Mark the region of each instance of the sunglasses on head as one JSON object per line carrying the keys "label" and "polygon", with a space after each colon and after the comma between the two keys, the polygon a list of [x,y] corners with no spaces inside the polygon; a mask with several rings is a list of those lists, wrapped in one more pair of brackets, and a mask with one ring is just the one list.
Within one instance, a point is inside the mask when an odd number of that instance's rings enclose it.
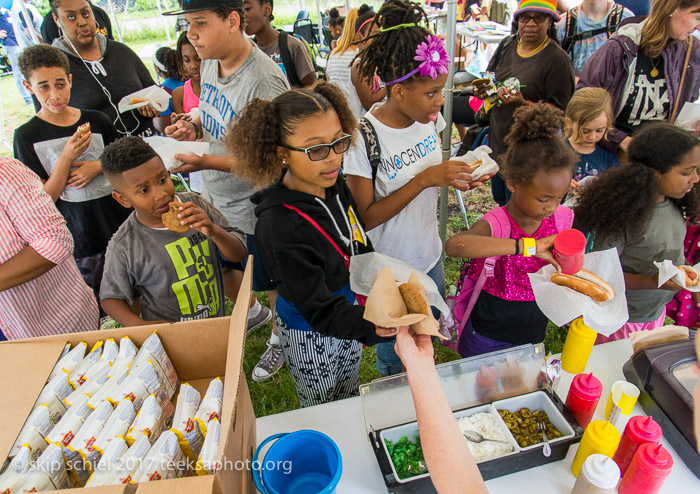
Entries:
{"label": "sunglasses on head", "polygon": [[344,154],[348,149],[351,142],[351,135],[343,134],[343,136],[328,144],[320,144],[304,148],[291,146],[284,144],[280,144],[280,146],[291,150],[305,153],[311,161],[318,161],[326,159],[330,153],[331,147],[336,154]]}
{"label": "sunglasses on head", "polygon": [[550,16],[544,13],[534,13],[529,15],[525,14],[520,14],[517,19],[518,23],[523,24],[527,24],[532,19],[536,24],[540,24],[546,21]]}

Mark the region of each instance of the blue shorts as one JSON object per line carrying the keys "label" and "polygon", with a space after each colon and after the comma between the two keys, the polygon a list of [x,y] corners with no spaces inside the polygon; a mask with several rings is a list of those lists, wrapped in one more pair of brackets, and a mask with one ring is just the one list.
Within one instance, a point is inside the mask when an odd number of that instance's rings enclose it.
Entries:
{"label": "blue shorts", "polygon": [[[251,234],[246,234],[246,243],[248,254],[253,256],[253,278],[252,285],[253,291],[259,291],[257,292],[276,290],[277,286],[268,273],[263,263],[255,242],[255,236]],[[247,261],[247,255],[243,262],[231,262],[222,259],[221,263],[222,267],[233,269],[239,271],[244,271]]]}

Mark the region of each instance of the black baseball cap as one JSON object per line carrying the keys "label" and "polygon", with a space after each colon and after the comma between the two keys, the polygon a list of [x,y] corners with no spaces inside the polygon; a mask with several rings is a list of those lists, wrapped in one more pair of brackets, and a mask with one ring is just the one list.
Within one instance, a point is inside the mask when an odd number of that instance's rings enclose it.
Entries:
{"label": "black baseball cap", "polygon": [[169,16],[170,15],[177,15],[195,12],[199,11],[212,10],[222,6],[234,8],[243,6],[243,0],[182,0],[182,8],[178,10],[163,13],[163,15]]}

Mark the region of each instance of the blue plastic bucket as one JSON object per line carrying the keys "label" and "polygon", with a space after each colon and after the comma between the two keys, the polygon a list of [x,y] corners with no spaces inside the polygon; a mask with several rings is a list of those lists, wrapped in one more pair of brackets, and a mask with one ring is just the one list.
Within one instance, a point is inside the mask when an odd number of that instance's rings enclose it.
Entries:
{"label": "blue plastic bucket", "polygon": [[[342,472],[342,459],[339,449],[333,440],[325,434],[311,430],[301,430],[296,432],[276,434],[265,439],[257,448],[253,460],[253,475],[258,490],[264,494],[332,494],[339,482]],[[273,440],[277,440],[268,450],[263,460],[259,460],[260,452],[265,445]]]}

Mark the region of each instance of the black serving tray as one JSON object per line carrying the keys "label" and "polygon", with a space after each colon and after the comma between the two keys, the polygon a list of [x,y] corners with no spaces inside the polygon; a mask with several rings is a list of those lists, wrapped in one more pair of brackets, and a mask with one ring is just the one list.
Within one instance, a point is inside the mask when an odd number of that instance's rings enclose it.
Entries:
{"label": "black serving tray", "polygon": [[[552,454],[548,457],[543,456],[541,448],[536,448],[482,462],[477,465],[485,481],[491,479],[561,460],[565,458],[571,445],[580,441],[584,431],[568,409],[555,393],[551,393],[546,390],[542,390],[558,409],[574,431],[574,436],[550,443]],[[380,434],[383,429],[369,432],[369,440],[381,471],[388,492],[397,494],[420,493],[435,493],[436,491],[429,476],[418,478],[414,480],[409,479],[399,482],[393,472],[391,461],[381,443]],[[397,424],[385,429],[390,429],[405,424]]]}

